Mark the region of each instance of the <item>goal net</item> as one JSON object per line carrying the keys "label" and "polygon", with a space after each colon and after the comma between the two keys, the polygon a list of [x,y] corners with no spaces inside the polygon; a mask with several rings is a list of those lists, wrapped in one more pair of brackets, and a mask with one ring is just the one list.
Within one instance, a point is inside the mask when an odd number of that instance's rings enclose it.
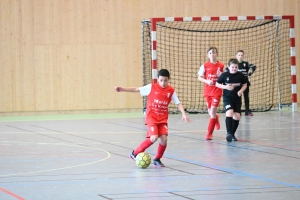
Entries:
{"label": "goal net", "polygon": [[[284,105],[296,105],[295,87],[291,86],[291,70],[292,72],[292,81],[295,76],[295,63],[291,63],[295,55],[293,32],[293,16],[284,17],[276,16],[271,16],[267,17],[209,17],[187,18],[155,18],[142,21],[143,63],[143,81],[145,85],[156,81],[158,71],[163,68],[168,69],[171,75],[170,84],[174,87],[181,102],[184,106],[187,112],[194,113],[207,113],[207,108],[203,95],[204,83],[198,81],[198,77],[197,72],[202,64],[208,61],[207,54],[208,48],[212,46],[217,47],[218,51],[218,60],[223,63],[227,68],[227,63],[230,58],[235,58],[237,50],[244,50],[244,60],[257,66],[255,73],[249,79],[251,84],[249,96],[250,98],[250,109],[253,111],[267,111],[273,109],[279,109]],[[178,109],[174,104],[170,104],[169,111],[177,113]],[[223,112],[223,101],[218,108],[218,112]],[[146,105],[146,97],[144,100],[144,108]],[[243,103],[242,110],[244,109],[244,101],[242,98]]]}

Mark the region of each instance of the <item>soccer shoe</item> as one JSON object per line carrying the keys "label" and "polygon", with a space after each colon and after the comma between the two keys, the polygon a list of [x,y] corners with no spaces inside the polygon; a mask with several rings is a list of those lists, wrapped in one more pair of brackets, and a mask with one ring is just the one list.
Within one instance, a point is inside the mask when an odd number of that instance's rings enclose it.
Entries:
{"label": "soccer shoe", "polygon": [[215,126],[216,130],[219,130],[220,128],[219,115],[220,114],[216,114],[216,122]]}
{"label": "soccer shoe", "polygon": [[232,135],[232,141],[238,141],[236,137],[234,136],[236,135]]}
{"label": "soccer shoe", "polygon": [[230,133],[228,133],[226,137],[226,140],[229,142],[231,142],[233,137],[232,138],[232,134]]}
{"label": "soccer shoe", "polygon": [[248,116],[253,116],[252,112],[249,110],[247,111],[245,111],[245,115]]}
{"label": "soccer shoe", "polygon": [[136,159],[136,155],[134,155],[134,151],[132,151],[129,156],[129,157],[135,161]]}
{"label": "soccer shoe", "polygon": [[205,139],[208,140],[212,140],[212,134],[208,133],[207,134]]}
{"label": "soccer shoe", "polygon": [[153,161],[154,165],[161,167],[165,167],[165,165],[159,160],[161,159],[154,159]]}

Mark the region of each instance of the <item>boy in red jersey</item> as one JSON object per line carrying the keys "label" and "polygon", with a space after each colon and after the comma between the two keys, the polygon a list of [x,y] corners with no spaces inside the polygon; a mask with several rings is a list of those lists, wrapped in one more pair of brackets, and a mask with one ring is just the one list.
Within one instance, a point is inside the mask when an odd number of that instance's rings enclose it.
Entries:
{"label": "boy in red jersey", "polygon": [[168,126],[168,106],[172,99],[178,107],[182,114],[182,121],[190,122],[190,120],[187,116],[182,105],[179,100],[173,87],[169,86],[168,84],[170,76],[169,71],[165,69],[161,69],[158,73],[158,83],[149,84],[145,86],[141,87],[134,87],[130,88],[120,87],[119,86],[115,87],[117,92],[139,92],[143,96],[148,96],[147,102],[146,117],[145,123],[147,126],[147,137],[129,156],[135,161],[135,156],[144,151],[159,139],[160,141],[158,147],[157,153],[153,162],[155,166],[164,167],[164,164],[160,160],[164,153],[167,146]]}
{"label": "boy in red jersey", "polygon": [[220,101],[222,94],[222,89],[215,87],[216,81],[223,71],[224,67],[224,64],[218,61],[217,58],[218,52],[216,47],[210,47],[207,52],[208,57],[209,61],[203,64],[200,68],[198,72],[198,80],[204,83],[205,83],[204,90],[204,95],[206,102],[208,110],[208,114],[210,115],[210,120],[208,124],[208,131],[206,136],[206,140],[212,140],[212,135],[215,127],[218,131],[220,129],[219,116],[217,113],[217,108],[220,102]]}

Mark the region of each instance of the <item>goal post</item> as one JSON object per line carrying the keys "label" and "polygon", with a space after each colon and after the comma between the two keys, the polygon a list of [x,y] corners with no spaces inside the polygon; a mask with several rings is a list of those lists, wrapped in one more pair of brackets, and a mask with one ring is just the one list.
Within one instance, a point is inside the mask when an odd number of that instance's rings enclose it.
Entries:
{"label": "goal post", "polygon": [[[197,73],[201,65],[208,60],[207,55],[207,49],[211,46],[217,47],[218,51],[218,60],[227,66],[228,59],[235,58],[237,50],[244,50],[245,54],[243,59],[257,66],[255,73],[249,79],[251,84],[250,89],[250,109],[253,111],[267,111],[273,109],[280,109],[285,105],[292,105],[292,111],[297,111],[296,70],[295,30],[294,16],[290,15],[282,16],[231,16],[211,17],[207,16],[201,17],[177,17],[153,18],[142,21],[143,63],[143,80],[144,84],[148,84],[157,80],[157,73],[159,69],[165,68],[169,70],[171,76],[170,83],[175,89],[182,103],[187,111],[193,113],[207,113],[206,105],[203,95],[204,84],[199,82],[197,78]],[[175,105],[170,105],[170,113],[179,111]],[[223,104],[220,104],[218,112],[223,112]],[[144,99],[144,107],[146,104],[146,99]]]}

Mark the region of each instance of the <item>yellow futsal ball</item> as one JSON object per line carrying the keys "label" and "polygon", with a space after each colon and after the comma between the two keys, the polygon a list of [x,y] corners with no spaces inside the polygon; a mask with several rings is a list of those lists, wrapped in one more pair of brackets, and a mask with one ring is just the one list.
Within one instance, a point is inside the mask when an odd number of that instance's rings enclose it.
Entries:
{"label": "yellow futsal ball", "polygon": [[151,162],[151,158],[149,154],[145,152],[141,152],[143,153],[139,153],[136,157],[136,165],[141,168],[143,168],[143,169],[148,167],[149,166]]}

